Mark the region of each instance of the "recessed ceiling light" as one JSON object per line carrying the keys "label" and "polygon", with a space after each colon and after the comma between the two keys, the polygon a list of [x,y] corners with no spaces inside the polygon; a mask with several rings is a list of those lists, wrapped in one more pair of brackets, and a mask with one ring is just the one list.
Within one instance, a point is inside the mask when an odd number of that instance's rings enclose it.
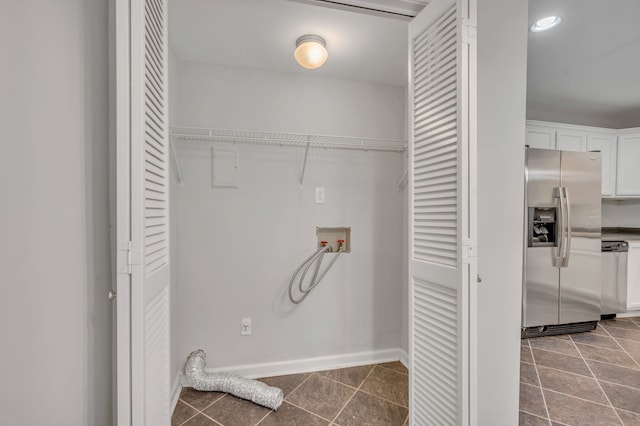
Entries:
{"label": "recessed ceiling light", "polygon": [[540,32],[548,30],[558,25],[562,21],[561,17],[557,16],[549,16],[537,20],[530,28],[532,32]]}
{"label": "recessed ceiling light", "polygon": [[309,69],[314,69],[323,65],[327,59],[328,55],[326,48],[326,42],[322,37],[315,35],[303,35],[296,42],[296,47],[294,55],[297,62],[303,67]]}

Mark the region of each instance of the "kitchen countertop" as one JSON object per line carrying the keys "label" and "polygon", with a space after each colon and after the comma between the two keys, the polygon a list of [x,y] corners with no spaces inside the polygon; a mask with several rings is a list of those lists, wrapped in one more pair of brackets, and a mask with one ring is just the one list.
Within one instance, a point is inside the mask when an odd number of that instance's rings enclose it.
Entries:
{"label": "kitchen countertop", "polygon": [[616,228],[602,227],[602,240],[607,241],[640,241],[640,228]]}

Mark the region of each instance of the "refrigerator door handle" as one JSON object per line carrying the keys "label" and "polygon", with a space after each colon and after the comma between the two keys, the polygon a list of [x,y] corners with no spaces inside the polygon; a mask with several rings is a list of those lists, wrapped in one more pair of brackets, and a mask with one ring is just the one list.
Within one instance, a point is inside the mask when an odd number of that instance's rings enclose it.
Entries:
{"label": "refrigerator door handle", "polygon": [[562,187],[564,194],[565,201],[566,207],[566,239],[565,252],[563,255],[563,261],[562,266],[567,267],[569,263],[570,256],[571,250],[572,234],[571,217],[571,205],[570,201],[568,188]]}
{"label": "refrigerator door handle", "polygon": [[557,253],[554,259],[553,265],[556,267],[562,267],[564,263],[565,241],[564,233],[565,221],[565,204],[563,187],[555,187],[554,190],[554,197],[559,199],[560,209],[559,222],[557,225],[557,236],[558,240],[557,245]]}

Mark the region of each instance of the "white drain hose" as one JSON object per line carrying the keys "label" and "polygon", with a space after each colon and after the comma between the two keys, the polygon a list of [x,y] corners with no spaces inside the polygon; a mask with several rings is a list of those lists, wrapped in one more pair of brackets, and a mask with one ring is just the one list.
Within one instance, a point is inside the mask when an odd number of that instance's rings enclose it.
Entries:
{"label": "white drain hose", "polygon": [[191,383],[193,388],[200,391],[215,391],[228,393],[240,398],[245,399],[274,410],[277,410],[282,403],[283,399],[283,391],[278,388],[269,386],[259,381],[249,379],[230,373],[208,373],[204,371],[206,354],[203,350],[196,350],[188,356],[185,366],[185,374]]}
{"label": "white drain hose", "polygon": [[[326,274],[344,251],[342,243],[339,243],[339,248],[336,255],[320,275],[317,276],[325,253],[330,252],[331,248],[330,246],[324,245],[304,261],[296,270],[292,276],[289,285],[289,297],[292,303],[298,304],[304,300],[309,294],[320,282]],[[310,285],[307,289],[303,289],[304,278],[315,261],[316,265]],[[298,289],[302,295],[300,298],[296,299],[293,295],[293,287],[297,276],[303,269],[303,271],[298,282]]]}

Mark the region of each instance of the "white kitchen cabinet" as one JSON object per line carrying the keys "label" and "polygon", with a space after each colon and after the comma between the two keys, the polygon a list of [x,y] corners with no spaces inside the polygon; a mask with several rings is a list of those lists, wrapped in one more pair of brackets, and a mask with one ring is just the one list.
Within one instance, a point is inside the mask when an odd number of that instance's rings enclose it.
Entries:
{"label": "white kitchen cabinet", "polygon": [[528,126],[527,125],[525,142],[530,148],[556,149],[555,130],[551,128]]}
{"label": "white kitchen cabinet", "polygon": [[629,245],[627,271],[627,311],[640,310],[640,241],[628,241]]}
{"label": "white kitchen cabinet", "polygon": [[618,137],[617,154],[617,169],[616,192],[616,196],[640,196],[640,133],[631,133],[629,134],[622,134]]}
{"label": "white kitchen cabinet", "polygon": [[616,141],[616,136],[608,134],[589,133],[587,136],[587,151],[600,151],[602,158],[602,196],[615,196],[616,172],[616,152],[617,148]]}
{"label": "white kitchen cabinet", "polygon": [[583,152],[587,150],[587,133],[583,132],[561,129],[559,129],[556,134],[556,149],[560,150],[571,151],[581,151]]}

